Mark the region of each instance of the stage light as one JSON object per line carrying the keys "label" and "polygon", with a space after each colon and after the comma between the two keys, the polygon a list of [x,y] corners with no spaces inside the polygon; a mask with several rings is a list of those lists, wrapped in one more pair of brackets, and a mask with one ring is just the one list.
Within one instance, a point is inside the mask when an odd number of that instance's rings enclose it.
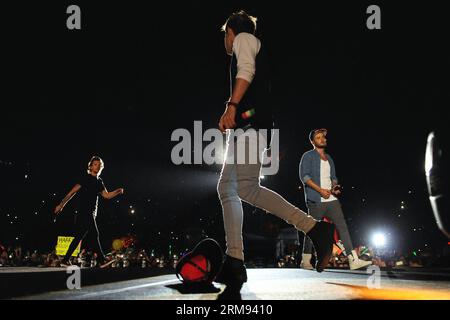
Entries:
{"label": "stage light", "polygon": [[427,144],[425,158],[425,172],[427,177],[429,177],[431,169],[433,168],[433,161],[434,163],[433,154],[432,142],[434,139],[434,133],[430,133],[427,140]]}
{"label": "stage light", "polygon": [[385,234],[384,234],[380,232],[376,232],[372,237],[372,244],[376,247],[378,248],[383,247],[385,246],[387,241],[386,238]]}

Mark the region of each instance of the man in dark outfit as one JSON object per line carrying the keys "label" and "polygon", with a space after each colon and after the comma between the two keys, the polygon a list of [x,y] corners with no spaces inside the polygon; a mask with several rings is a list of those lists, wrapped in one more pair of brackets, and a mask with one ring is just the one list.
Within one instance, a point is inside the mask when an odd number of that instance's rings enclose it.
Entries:
{"label": "man in dark outfit", "polygon": [[100,176],[105,164],[101,158],[95,156],[91,158],[88,164],[87,174],[82,176],[77,184],[72,189],[55,209],[54,212],[57,216],[68,202],[72,199],[74,195],[78,193],[80,204],[79,212],[76,216],[74,238],[61,264],[63,266],[68,266],[70,258],[81,240],[88,236],[90,239],[89,244],[97,255],[97,261],[99,265],[103,264],[105,257],[99,239],[99,233],[96,220],[98,205],[98,196],[100,195],[105,199],[112,199],[118,195],[123,194],[124,189],[120,188],[112,192],[108,192]]}

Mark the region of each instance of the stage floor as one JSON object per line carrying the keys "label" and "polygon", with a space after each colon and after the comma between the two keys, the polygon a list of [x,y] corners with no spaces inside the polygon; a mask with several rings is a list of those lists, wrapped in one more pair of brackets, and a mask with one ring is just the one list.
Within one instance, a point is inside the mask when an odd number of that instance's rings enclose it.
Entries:
{"label": "stage floor", "polygon": [[[439,299],[450,300],[450,270],[433,270],[429,269],[392,271],[382,271],[378,288],[369,288],[368,283],[375,286],[376,282],[369,280],[370,275],[366,271],[327,270],[320,274],[316,272],[299,269],[248,269],[248,282],[244,284],[241,293],[243,300],[348,300],[361,299],[374,300],[383,299],[432,300]],[[182,300],[215,300],[225,286],[213,283],[217,292],[213,290],[198,292],[186,292],[174,274],[167,274],[130,280],[83,286],[80,290],[51,290],[38,294],[16,297],[15,299],[62,300]],[[41,270],[27,269],[38,277],[40,272],[52,271],[42,269]],[[5,276],[10,270],[2,269],[0,272]],[[97,274],[106,270],[97,270]]]}

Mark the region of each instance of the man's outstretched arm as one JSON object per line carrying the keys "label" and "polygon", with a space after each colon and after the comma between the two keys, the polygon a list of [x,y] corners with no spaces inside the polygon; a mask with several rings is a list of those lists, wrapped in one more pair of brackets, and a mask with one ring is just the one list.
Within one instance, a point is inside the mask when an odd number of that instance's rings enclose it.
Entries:
{"label": "man's outstretched arm", "polygon": [[124,193],[124,189],[122,187],[111,192],[108,192],[105,188],[101,193],[102,197],[105,199],[109,200],[114,198],[119,195]]}
{"label": "man's outstretched arm", "polygon": [[76,184],[65,197],[61,202],[59,205],[57,205],[54,211],[55,214],[59,214],[63,209],[64,207],[73,197],[81,188],[81,185],[77,184]]}

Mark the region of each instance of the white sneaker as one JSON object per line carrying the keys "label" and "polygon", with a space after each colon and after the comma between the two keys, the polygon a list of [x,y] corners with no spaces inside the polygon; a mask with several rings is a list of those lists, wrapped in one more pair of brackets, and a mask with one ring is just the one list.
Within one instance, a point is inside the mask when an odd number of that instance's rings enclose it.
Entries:
{"label": "white sneaker", "polygon": [[302,254],[302,260],[300,264],[300,268],[308,270],[313,270],[314,268],[311,264],[311,262],[312,254]]}
{"label": "white sneaker", "polygon": [[371,265],[372,265],[372,261],[367,261],[359,259],[359,258],[355,250],[352,250],[352,252],[349,256],[348,254],[348,258],[350,269],[351,270],[355,270],[367,267]]}

